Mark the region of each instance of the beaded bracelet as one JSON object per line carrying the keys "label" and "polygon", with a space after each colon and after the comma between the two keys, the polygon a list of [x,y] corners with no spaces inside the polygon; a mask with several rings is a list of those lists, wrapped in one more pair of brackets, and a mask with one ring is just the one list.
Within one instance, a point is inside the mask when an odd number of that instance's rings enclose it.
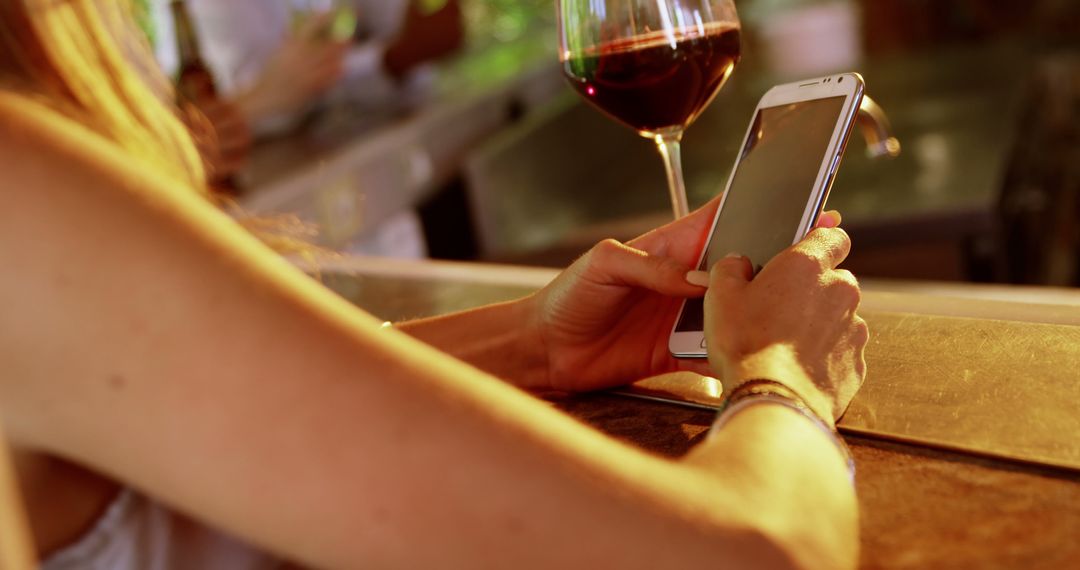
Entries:
{"label": "beaded bracelet", "polygon": [[854,484],[855,472],[855,463],[849,449],[835,429],[811,409],[797,393],[781,383],[765,379],[756,379],[744,383],[735,388],[722,404],[709,431],[710,435],[720,430],[730,419],[741,411],[759,404],[778,404],[796,411],[814,423],[834,444],[842,456],[848,469],[850,479]]}

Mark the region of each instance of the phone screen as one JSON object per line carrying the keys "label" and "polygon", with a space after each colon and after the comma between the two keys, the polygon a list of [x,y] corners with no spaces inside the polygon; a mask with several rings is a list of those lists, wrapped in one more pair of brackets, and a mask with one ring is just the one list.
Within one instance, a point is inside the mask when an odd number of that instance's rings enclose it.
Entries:
{"label": "phone screen", "polygon": [[[706,270],[726,255],[734,252],[748,257],[757,272],[774,256],[792,244],[844,105],[845,96],[837,96],[759,109],[754,119],[713,233],[710,238],[707,252],[699,269]],[[675,332],[703,331],[703,300],[690,298],[686,303]]]}

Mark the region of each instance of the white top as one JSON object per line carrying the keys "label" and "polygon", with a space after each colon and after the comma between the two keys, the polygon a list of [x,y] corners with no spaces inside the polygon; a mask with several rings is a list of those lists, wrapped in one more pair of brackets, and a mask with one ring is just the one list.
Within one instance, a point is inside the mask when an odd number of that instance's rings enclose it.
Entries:
{"label": "white top", "polygon": [[124,490],[111,504],[103,515],[88,532],[75,543],[55,553],[42,562],[41,570],[179,570],[198,569],[271,570],[290,568],[289,564],[231,537],[218,532],[171,511],[132,491]]}

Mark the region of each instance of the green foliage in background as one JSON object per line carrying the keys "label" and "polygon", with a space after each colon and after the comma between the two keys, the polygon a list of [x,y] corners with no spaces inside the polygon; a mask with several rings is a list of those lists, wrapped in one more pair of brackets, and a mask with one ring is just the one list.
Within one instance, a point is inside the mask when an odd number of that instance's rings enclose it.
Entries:
{"label": "green foliage in background", "polygon": [[417,4],[421,13],[424,14],[432,14],[445,7],[449,0],[417,0]]}
{"label": "green foliage in background", "polygon": [[132,0],[132,10],[137,23],[148,39],[151,46],[156,46],[156,32],[153,24],[149,0]]}
{"label": "green foliage in background", "polygon": [[462,4],[471,45],[483,45],[495,41],[504,42],[519,39],[530,27],[548,26],[553,25],[554,13],[554,0],[463,0]]}

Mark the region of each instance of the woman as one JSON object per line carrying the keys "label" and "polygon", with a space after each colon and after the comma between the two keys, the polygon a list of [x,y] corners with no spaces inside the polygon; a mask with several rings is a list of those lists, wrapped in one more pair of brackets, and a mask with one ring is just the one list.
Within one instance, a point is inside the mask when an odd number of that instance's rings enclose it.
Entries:
{"label": "woman", "polygon": [[[705,564],[729,567],[852,567],[857,557],[857,508],[843,455],[828,431],[862,381],[866,325],[855,315],[859,294],[851,274],[836,269],[851,245],[842,230],[824,227],[771,262],[751,281],[748,261],[733,255],[713,267],[706,292],[697,273],[687,274],[716,204],[626,245],[604,241],[532,297],[464,313],[400,325],[391,331],[294,269],[207,202],[198,157],[156,84],[148,86],[126,65],[132,46],[119,49],[112,37],[126,26],[125,13],[114,2],[13,0],[0,4],[0,158],[5,206],[0,223],[0,337],[0,413],[13,446],[35,537],[46,567],[272,567],[278,557],[317,567],[673,567]],[[666,335],[680,297],[705,295],[711,366],[696,364],[700,372],[721,372],[726,390],[745,396],[710,437],[679,461],[658,458],[599,435],[499,379],[525,389],[589,390],[612,386],[681,366],[666,354]],[[752,378],[779,382],[770,399],[742,390]]]}

